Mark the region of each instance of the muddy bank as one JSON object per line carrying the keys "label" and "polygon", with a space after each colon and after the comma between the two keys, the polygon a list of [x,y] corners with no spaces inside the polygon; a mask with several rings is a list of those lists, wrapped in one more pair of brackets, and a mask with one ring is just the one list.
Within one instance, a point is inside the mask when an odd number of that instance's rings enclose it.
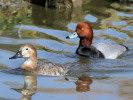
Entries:
{"label": "muddy bank", "polygon": [[[41,5],[45,7],[56,8],[70,8],[74,7],[75,8],[82,7],[83,3],[87,2],[98,1],[100,0],[28,0],[26,1],[30,2],[34,4]],[[133,0],[106,0],[109,2],[115,2],[113,1],[120,3],[132,3],[133,1]]]}
{"label": "muddy bank", "polygon": [[20,8],[26,6],[26,2],[23,0],[0,0],[0,8],[6,8],[4,9],[9,8]]}
{"label": "muddy bank", "polygon": [[81,7],[82,5],[83,0],[30,0],[31,3],[44,6],[46,7],[55,8],[68,8],[77,7]]}

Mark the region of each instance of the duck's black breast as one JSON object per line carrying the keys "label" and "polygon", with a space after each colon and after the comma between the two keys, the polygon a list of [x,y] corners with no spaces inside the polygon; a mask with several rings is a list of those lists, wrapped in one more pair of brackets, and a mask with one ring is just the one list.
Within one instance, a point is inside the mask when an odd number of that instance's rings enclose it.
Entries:
{"label": "duck's black breast", "polygon": [[93,46],[85,47],[87,46],[79,46],[76,51],[77,54],[84,56],[86,56],[94,58],[105,58],[103,54],[97,49]]}

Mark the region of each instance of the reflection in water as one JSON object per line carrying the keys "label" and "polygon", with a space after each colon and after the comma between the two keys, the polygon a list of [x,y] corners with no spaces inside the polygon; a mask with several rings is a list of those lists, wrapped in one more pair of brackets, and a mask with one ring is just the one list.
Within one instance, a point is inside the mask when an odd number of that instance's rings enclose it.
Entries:
{"label": "reflection in water", "polygon": [[[72,9],[46,9],[42,7],[32,6],[32,17],[34,21],[34,24],[37,25],[46,25],[48,27],[52,27],[54,29],[59,29],[63,30],[67,28],[67,25],[71,20]],[[40,12],[42,13],[37,13]]]}
{"label": "reflection in water", "polygon": [[90,84],[92,84],[92,80],[89,75],[85,74],[83,74],[80,78],[79,76],[79,80],[78,80],[74,83],[78,86],[76,86],[76,90],[79,92],[85,92],[90,91]]}
{"label": "reflection in water", "polygon": [[[67,87],[67,86],[64,88],[61,87],[60,89],[59,86],[55,87],[56,88],[52,87],[54,88],[50,87],[46,87],[42,86],[44,87],[39,87],[37,88],[37,92],[41,93],[45,93],[50,94],[48,93],[53,94],[76,94],[78,92],[85,92],[90,91],[90,85],[92,82],[91,78],[89,76],[85,75],[82,75],[85,77],[80,77],[80,79],[75,82],[73,81],[76,81],[72,79],[72,80],[68,78],[65,79],[67,80],[62,79],[60,80],[55,80],[58,81],[62,81],[66,83],[67,84],[65,85],[70,84],[65,81],[68,80],[66,81],[71,81],[76,84],[76,88],[71,87]],[[56,82],[51,83],[53,84]]]}
{"label": "reflection in water", "polygon": [[89,74],[82,74],[80,77],[77,78],[69,77],[64,78],[68,81],[71,81],[75,83],[76,85],[76,91],[79,92],[85,92],[90,91],[90,85],[92,84],[92,80]]}
{"label": "reflection in water", "polygon": [[37,76],[35,75],[25,75],[24,78],[24,84],[23,88],[18,89],[14,88],[11,88],[14,90],[22,94],[24,96],[20,99],[23,100],[31,100],[31,95],[32,97],[35,93],[37,89]]}
{"label": "reflection in water", "polygon": [[124,98],[128,98],[128,100],[132,100],[133,98],[133,94],[132,96],[133,90],[133,81],[132,80],[133,78],[131,78],[131,79],[127,81],[123,81],[121,85],[119,86],[120,90],[119,88],[120,94],[120,96]]}
{"label": "reflection in water", "polygon": [[[77,92],[75,91],[80,92],[85,92],[90,91],[90,85],[92,82],[92,78],[91,80],[90,75],[84,74],[76,80],[76,81],[75,83],[73,79],[72,81],[76,84],[76,89],[72,88],[59,88],[57,85],[57,88],[49,88],[42,86],[44,87],[38,87],[37,89],[37,76],[34,74],[30,75],[25,75],[24,78],[24,85],[23,87],[18,89],[19,88],[11,88],[14,90],[22,94],[24,96],[20,99],[23,100],[31,100],[31,98],[34,94],[35,95],[36,92],[44,93],[48,93],[59,94],[59,93],[64,94],[72,94]],[[59,80],[55,80],[58,81],[66,81],[63,79]],[[69,80],[68,78],[67,80]],[[53,83],[54,85],[54,82]]]}

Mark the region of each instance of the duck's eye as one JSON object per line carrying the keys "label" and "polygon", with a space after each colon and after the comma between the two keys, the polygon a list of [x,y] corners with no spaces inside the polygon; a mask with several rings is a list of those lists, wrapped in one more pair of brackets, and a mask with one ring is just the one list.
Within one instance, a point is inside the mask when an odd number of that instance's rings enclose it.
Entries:
{"label": "duck's eye", "polygon": [[84,29],[85,28],[81,28],[82,32]]}
{"label": "duck's eye", "polygon": [[28,50],[28,48],[25,49]]}

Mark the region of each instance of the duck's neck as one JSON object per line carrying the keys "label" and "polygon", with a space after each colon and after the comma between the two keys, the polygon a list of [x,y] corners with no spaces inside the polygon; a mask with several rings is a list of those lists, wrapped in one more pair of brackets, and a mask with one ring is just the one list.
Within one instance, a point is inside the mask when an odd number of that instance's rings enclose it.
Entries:
{"label": "duck's neck", "polygon": [[92,39],[86,38],[80,38],[80,41],[79,46],[84,46],[88,47],[91,46],[92,43]]}
{"label": "duck's neck", "polygon": [[27,59],[26,60],[21,66],[22,69],[25,69],[31,71],[35,70],[37,65],[37,59],[29,58]]}

